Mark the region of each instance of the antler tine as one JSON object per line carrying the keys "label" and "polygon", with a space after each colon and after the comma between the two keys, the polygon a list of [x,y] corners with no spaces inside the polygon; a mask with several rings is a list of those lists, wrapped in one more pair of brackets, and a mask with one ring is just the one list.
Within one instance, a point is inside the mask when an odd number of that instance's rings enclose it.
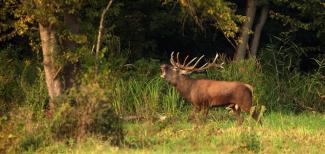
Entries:
{"label": "antler tine", "polygon": [[225,67],[221,66],[225,63],[223,61],[218,67],[222,68],[223,69]]}
{"label": "antler tine", "polygon": [[188,67],[191,63],[197,59],[197,57],[193,58],[188,64],[187,63],[185,67]]}
{"label": "antler tine", "polygon": [[174,52],[174,51],[171,53],[170,62],[173,66],[175,66],[174,57],[173,58]]}
{"label": "antler tine", "polygon": [[187,55],[182,65],[183,67],[186,63],[186,61],[189,56],[190,55]]}
{"label": "antler tine", "polygon": [[217,53],[212,63],[216,63],[215,62],[217,59],[219,55],[217,54],[219,53]]}
{"label": "antler tine", "polygon": [[200,61],[204,56],[203,54],[196,62],[193,66],[189,67],[192,69],[196,68],[195,67]]}
{"label": "antler tine", "polygon": [[207,66],[209,63],[206,63],[197,70],[200,70]]}
{"label": "antler tine", "polygon": [[201,71],[211,67],[214,66],[216,66],[222,68],[224,67],[222,65],[224,64],[222,63],[219,65],[215,64],[216,61],[218,57],[218,53],[217,53],[212,63],[207,63],[202,66],[201,67],[197,69],[197,71]]}
{"label": "antler tine", "polygon": [[[219,53],[217,53],[212,63],[215,64],[216,61],[219,55],[217,54]],[[225,63],[223,61],[221,64],[217,65],[218,67],[223,68],[225,67],[221,66]]]}
{"label": "antler tine", "polygon": [[177,52],[176,63],[177,66],[179,66],[179,52]]}

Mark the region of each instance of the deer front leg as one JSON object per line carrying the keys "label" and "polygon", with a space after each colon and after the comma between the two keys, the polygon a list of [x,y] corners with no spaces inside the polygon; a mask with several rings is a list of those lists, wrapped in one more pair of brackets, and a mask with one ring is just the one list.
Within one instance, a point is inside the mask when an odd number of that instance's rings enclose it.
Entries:
{"label": "deer front leg", "polygon": [[242,118],[240,114],[241,110],[240,108],[233,107],[232,109],[235,114],[238,125],[242,125],[244,118],[243,120],[243,116]]}
{"label": "deer front leg", "polygon": [[194,108],[193,109],[190,117],[189,120],[196,122],[197,120],[197,114],[199,114],[202,108],[201,107],[201,106],[196,105],[192,107]]}
{"label": "deer front leg", "polygon": [[206,121],[208,117],[209,110],[209,106],[208,103],[205,103],[203,107],[202,108],[202,118],[205,118],[202,120]]}
{"label": "deer front leg", "polygon": [[203,113],[204,119],[207,119],[208,117],[209,109],[210,108],[206,107],[203,109]]}

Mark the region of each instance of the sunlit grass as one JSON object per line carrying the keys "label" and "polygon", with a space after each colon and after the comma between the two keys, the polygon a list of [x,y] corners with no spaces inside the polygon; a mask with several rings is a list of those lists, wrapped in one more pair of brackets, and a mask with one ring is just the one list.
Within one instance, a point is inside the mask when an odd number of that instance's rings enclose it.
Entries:
{"label": "sunlit grass", "polygon": [[[246,118],[245,123],[241,126],[237,125],[234,118],[225,110],[217,110],[211,112],[209,118],[206,122],[198,124],[187,121],[187,113],[168,117],[164,120],[151,121],[134,121],[125,123],[124,127],[126,130],[125,143],[120,147],[114,147],[105,142],[91,137],[86,139],[81,143],[70,146],[58,143],[49,147],[40,150],[39,152],[46,152],[81,153],[322,153],[325,149],[325,114],[305,113],[300,114],[270,113],[265,115],[263,119],[263,125],[261,126]],[[214,118],[218,116],[223,118]]]}

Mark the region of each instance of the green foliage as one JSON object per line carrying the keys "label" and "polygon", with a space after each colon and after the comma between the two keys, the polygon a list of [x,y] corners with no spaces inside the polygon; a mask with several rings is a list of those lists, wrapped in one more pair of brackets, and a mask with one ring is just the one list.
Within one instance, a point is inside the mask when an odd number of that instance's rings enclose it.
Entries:
{"label": "green foliage", "polygon": [[244,16],[237,14],[236,15],[237,8],[236,4],[228,1],[218,0],[219,1],[211,0],[202,1],[198,0],[191,1],[185,0],[181,0],[180,3],[183,8],[185,8],[185,11],[189,13],[194,19],[195,23],[196,22],[202,29],[203,27],[204,22],[212,22],[213,26],[224,34],[225,37],[235,40],[239,31],[240,24],[247,20]]}
{"label": "green foliage", "polygon": [[[317,31],[317,36],[319,37],[324,34],[325,30],[325,26],[324,22],[325,20],[324,15],[325,3],[320,0],[300,1],[296,0],[292,1],[284,0],[272,0],[273,4],[278,7],[280,6],[284,8],[285,9],[275,9],[275,10],[271,12],[271,18],[273,18],[277,20],[279,20],[285,25],[289,25],[291,29],[290,31],[296,31],[299,29],[301,29],[313,31]],[[308,20],[305,19],[308,18]]]}
{"label": "green foliage", "polygon": [[19,84],[16,80],[17,77],[18,79],[18,71],[22,66],[19,65],[16,55],[12,55],[12,51],[13,49],[9,47],[7,49],[1,50],[0,55],[0,62],[1,60],[0,70],[0,113],[4,113],[7,109],[13,105],[14,104],[10,104],[16,101],[19,102],[22,98],[22,97],[19,93],[21,89],[19,88],[18,84]]}
{"label": "green foliage", "polygon": [[43,146],[44,146],[44,142],[46,142],[46,136],[49,134],[43,134],[45,133],[40,130],[37,130],[22,136],[21,142],[20,140],[19,150],[24,151],[34,151],[38,149]]}
{"label": "green foliage", "polygon": [[284,34],[279,37],[273,37],[275,38],[270,40],[271,43],[267,44],[266,46],[262,51],[261,55],[262,63],[264,64],[264,68],[267,69],[267,72],[275,72],[279,78],[283,78],[284,77],[289,76],[299,71],[301,61],[300,57],[306,54],[306,52],[304,48],[299,46],[294,41],[293,43],[292,39],[287,35]]}
{"label": "green foliage", "polygon": [[[7,45],[4,49],[0,50],[0,63],[1,61],[0,70],[0,104],[1,108],[0,110],[0,114],[5,114],[12,107],[19,105],[23,105],[25,104],[24,100],[29,99],[37,99],[34,105],[39,104],[39,105],[44,104],[45,100],[47,96],[45,89],[45,84],[43,79],[39,80],[39,76],[44,76],[43,72],[38,72],[41,70],[38,70],[40,66],[38,65],[36,60],[24,55],[25,53],[24,48],[15,48],[11,45]],[[26,102],[31,104],[31,101]],[[33,92],[33,96],[28,94],[32,94]]]}
{"label": "green foliage", "polygon": [[56,139],[60,139],[60,140],[72,138],[72,139],[76,139],[77,134],[78,130],[77,131],[78,125],[78,118],[75,112],[76,112],[76,109],[75,109],[68,104],[62,104],[62,105],[58,110],[55,115],[51,124],[51,125],[50,129],[53,134],[53,137]]}
{"label": "green foliage", "polygon": [[93,122],[90,127],[90,132],[94,134],[98,134],[102,135],[102,139],[110,141],[113,145],[119,145],[123,142],[124,138],[124,132],[121,119],[117,115],[112,109],[104,105],[103,105],[98,109],[97,109],[92,118],[94,119]]}
{"label": "green foliage", "polygon": [[120,118],[116,115],[112,108],[112,105],[108,98],[108,94],[104,87],[108,85],[107,83],[100,83],[96,81],[101,77],[105,78],[105,76],[98,76],[94,78],[93,73],[91,72],[85,74],[80,86],[76,90],[76,88],[71,89],[67,95],[58,100],[62,104],[58,109],[55,115],[51,128],[52,132],[56,135],[56,138],[63,139],[71,138],[81,140],[85,135],[92,134],[102,136],[104,140],[108,140],[115,144],[119,144],[123,139],[123,131]]}
{"label": "green foliage", "polygon": [[20,82],[20,86],[24,96],[25,96],[24,103],[25,101],[25,105],[29,106],[35,113],[36,114],[42,115],[46,106],[48,102],[48,98],[47,89],[44,77],[44,71],[38,66],[30,66],[30,64],[27,64],[24,69],[21,76]]}
{"label": "green foliage", "polygon": [[43,146],[46,146],[51,140],[47,125],[48,120],[43,117],[36,116],[32,109],[28,107],[21,107],[15,108],[8,114],[8,120],[2,125],[0,133],[0,151],[7,153],[20,153],[24,151],[33,151]]}
{"label": "green foliage", "polygon": [[[319,69],[315,70],[309,74],[304,74],[300,72],[301,65],[300,58],[304,53],[305,49],[292,42],[290,38],[284,37],[275,37],[277,41],[272,41],[272,44],[268,44],[262,51],[261,56],[261,62],[263,66],[264,73],[268,80],[272,81],[273,87],[277,92],[276,97],[277,102],[282,105],[287,109],[296,111],[307,110],[324,111],[325,109],[322,104],[322,100],[321,96],[324,92],[324,83],[323,79],[324,77],[323,73],[324,69],[320,61]],[[265,93],[268,95],[271,93]]]}

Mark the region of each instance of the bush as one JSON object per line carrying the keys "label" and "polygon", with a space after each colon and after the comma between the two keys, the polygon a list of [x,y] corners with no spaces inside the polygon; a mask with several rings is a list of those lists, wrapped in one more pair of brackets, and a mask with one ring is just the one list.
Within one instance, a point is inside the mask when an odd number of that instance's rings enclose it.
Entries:
{"label": "bush", "polygon": [[102,104],[98,106],[100,106],[92,116],[93,120],[89,127],[89,131],[94,134],[100,134],[104,140],[109,140],[114,145],[118,145],[122,143],[124,139],[124,134],[121,120],[114,112],[111,107],[108,107],[107,104]]}
{"label": "bush", "polygon": [[63,96],[61,99],[57,100],[61,105],[58,108],[51,126],[51,129],[54,134],[55,138],[60,139],[67,139],[71,138],[79,141],[80,140],[89,134],[97,135],[103,137],[103,139],[108,140],[115,144],[122,142],[123,138],[123,133],[122,124],[120,118],[117,116],[112,108],[112,104],[108,99],[108,95],[106,90],[104,87],[108,85],[98,83],[97,81],[98,79],[105,76],[100,75],[96,77],[92,78],[92,76],[86,73],[78,88],[72,88],[67,95]]}
{"label": "bush", "polygon": [[21,107],[15,108],[8,114],[8,119],[1,128],[0,135],[0,153],[20,153],[23,151],[32,151],[38,149],[39,147],[48,145],[51,141],[51,135],[48,130],[48,122],[46,118],[35,117],[32,109],[28,107]]}
{"label": "bush", "polygon": [[252,131],[249,127],[247,131],[241,132],[240,137],[243,148],[247,148],[249,151],[253,151],[255,153],[259,153],[261,149],[261,143],[260,138],[257,133],[256,133],[253,128],[253,130]]}
{"label": "bush", "polygon": [[19,85],[19,80],[21,71],[24,66],[24,63],[20,60],[18,58],[17,51],[11,46],[7,46],[9,47],[0,50],[0,63],[1,61],[0,70],[0,115],[3,115],[7,113],[10,109],[12,107],[16,104],[20,104],[22,101],[24,96],[21,93],[21,88]]}

